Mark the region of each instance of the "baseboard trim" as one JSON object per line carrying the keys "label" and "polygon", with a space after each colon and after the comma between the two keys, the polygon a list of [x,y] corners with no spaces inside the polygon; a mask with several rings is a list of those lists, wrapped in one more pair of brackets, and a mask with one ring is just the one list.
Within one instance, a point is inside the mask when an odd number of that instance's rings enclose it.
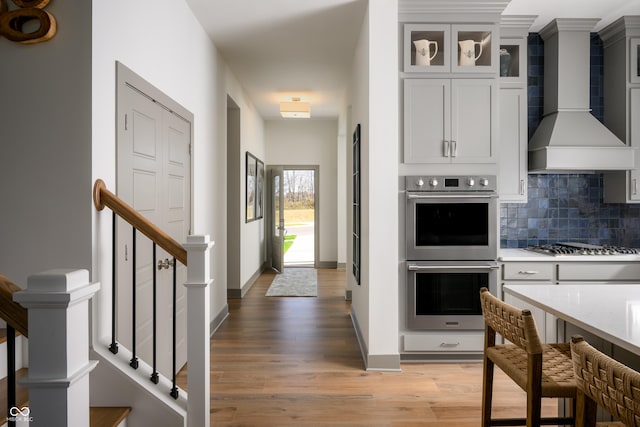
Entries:
{"label": "baseboard trim", "polygon": [[368,357],[367,366],[367,371],[393,371],[397,372],[401,371],[400,364],[400,354],[385,354],[371,355],[371,353]]}
{"label": "baseboard trim", "polygon": [[356,336],[361,352],[361,356],[365,365],[364,368],[367,369],[366,363],[367,361],[368,348],[362,336],[362,332],[355,312],[353,306],[351,306],[350,315]]}
{"label": "baseboard trim", "polygon": [[241,299],[242,297],[242,293],[241,289],[227,289],[227,299]]}
{"label": "baseboard trim", "polygon": [[340,269],[346,269],[346,263],[339,263],[338,261],[337,266],[337,268]]}
{"label": "baseboard trim", "polygon": [[262,273],[266,267],[266,264],[262,264],[258,269],[249,279],[242,287],[241,289],[227,289],[227,299],[242,299],[251,288]]}
{"label": "baseboard trim", "polygon": [[210,326],[210,337],[213,336],[218,329],[226,319],[229,315],[229,309],[228,304],[225,304],[225,305],[220,311],[216,317],[211,321]]}
{"label": "baseboard trim", "polygon": [[364,363],[365,365],[365,370],[370,371],[388,371],[399,372],[401,371],[400,364],[400,354],[369,354],[368,348],[363,338],[362,332],[355,312],[352,305],[350,312],[350,316],[352,320]]}
{"label": "baseboard trim", "polygon": [[352,300],[352,290],[345,290],[345,300],[350,301]]}
{"label": "baseboard trim", "polygon": [[331,269],[336,269],[338,265],[337,261],[319,261],[317,264],[316,268]]}

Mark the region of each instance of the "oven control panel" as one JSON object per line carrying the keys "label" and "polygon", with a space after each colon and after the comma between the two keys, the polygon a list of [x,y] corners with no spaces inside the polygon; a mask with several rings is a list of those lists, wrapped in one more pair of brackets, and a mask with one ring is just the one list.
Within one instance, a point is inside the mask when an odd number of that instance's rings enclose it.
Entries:
{"label": "oven control panel", "polygon": [[496,192],[497,188],[497,179],[495,175],[480,176],[474,175],[472,176],[406,176],[406,191],[423,191],[448,192],[463,191],[467,192],[472,191]]}

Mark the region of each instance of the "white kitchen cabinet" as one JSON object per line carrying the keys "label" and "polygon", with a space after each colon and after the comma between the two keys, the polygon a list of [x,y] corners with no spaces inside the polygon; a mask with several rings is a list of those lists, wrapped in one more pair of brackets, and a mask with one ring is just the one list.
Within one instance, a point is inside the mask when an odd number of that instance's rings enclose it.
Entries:
{"label": "white kitchen cabinet", "polygon": [[499,93],[499,130],[500,128],[498,149],[500,154],[499,165],[499,194],[501,202],[527,202],[527,121],[527,93],[525,88],[500,88]]}
{"label": "white kitchen cabinet", "polygon": [[498,69],[498,47],[495,41],[497,37],[497,26],[486,24],[404,24],[403,50],[404,60],[404,73],[496,73]]}
{"label": "white kitchen cabinet", "polygon": [[629,171],[611,172],[604,174],[604,201],[608,203],[640,203],[640,154],[638,150],[640,146],[640,124],[637,118],[640,113],[640,64],[638,58],[638,51],[640,44],[640,16],[627,16],[619,19],[600,31],[604,46],[604,124],[619,138],[635,149],[635,168]]}
{"label": "white kitchen cabinet", "polygon": [[404,163],[495,163],[495,150],[497,109],[497,85],[495,79],[404,79]]}
{"label": "white kitchen cabinet", "polygon": [[499,138],[498,151],[500,155],[499,166],[499,191],[500,201],[512,203],[517,202],[524,203],[528,201],[527,187],[528,159],[527,98],[527,59],[528,49],[527,44],[528,30],[537,17],[519,15],[517,16],[503,16],[500,23],[499,76],[499,110]]}
{"label": "white kitchen cabinet", "polygon": [[526,86],[527,82],[527,41],[525,37],[520,38],[503,38],[501,41],[498,55],[499,59],[499,73],[501,86],[511,84],[519,86]]}
{"label": "white kitchen cabinet", "polygon": [[552,284],[555,276],[554,264],[542,262],[515,262],[513,263],[503,263],[502,268],[502,279],[499,287],[500,291],[500,297],[506,302],[521,309],[526,309],[530,310],[535,320],[539,335],[543,342],[554,342],[557,334],[556,327],[556,319],[542,310],[511,295],[502,295],[502,287],[506,285],[520,284],[535,285],[547,285]]}
{"label": "white kitchen cabinet", "polygon": [[446,352],[456,353],[460,352],[469,353],[480,353],[483,351],[484,339],[484,334],[480,331],[449,331],[445,332],[441,331],[432,331],[419,334],[405,334],[403,338],[403,351],[408,352],[435,353]]}
{"label": "white kitchen cabinet", "polygon": [[501,265],[502,273],[499,288],[498,296],[508,303],[523,309],[529,309],[533,314],[541,338],[546,342],[557,342],[565,339],[562,330],[558,330],[557,319],[553,316],[513,296],[504,294],[502,290],[503,286],[518,284],[537,285],[550,284],[559,286],[568,285],[582,285],[586,286],[603,284],[615,286],[638,282],[640,275],[640,265],[637,261],[637,257],[630,256],[628,261],[607,261],[607,256],[594,256],[592,262],[584,257],[580,260],[567,261],[562,259],[564,257],[550,257],[546,260],[540,261],[539,256],[531,261],[513,261],[503,260]]}

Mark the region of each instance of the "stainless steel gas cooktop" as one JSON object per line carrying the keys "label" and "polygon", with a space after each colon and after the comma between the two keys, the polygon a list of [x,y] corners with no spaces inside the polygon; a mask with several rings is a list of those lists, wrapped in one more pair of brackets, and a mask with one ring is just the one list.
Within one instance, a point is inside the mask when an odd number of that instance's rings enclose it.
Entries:
{"label": "stainless steel gas cooktop", "polygon": [[630,248],[614,246],[603,246],[574,242],[557,242],[559,243],[528,247],[527,250],[553,256],[574,255],[589,255],[600,256],[615,255],[640,254],[640,248]]}

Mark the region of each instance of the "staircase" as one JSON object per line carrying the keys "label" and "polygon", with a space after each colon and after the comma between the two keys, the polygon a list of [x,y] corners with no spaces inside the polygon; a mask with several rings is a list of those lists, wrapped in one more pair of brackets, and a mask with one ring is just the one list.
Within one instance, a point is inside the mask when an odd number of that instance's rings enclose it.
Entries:
{"label": "staircase", "polygon": [[[179,244],[108,190],[99,179],[94,187],[94,204],[99,212],[106,206],[113,211],[113,231],[117,217],[133,226],[133,234],[140,232],[157,245],[173,255],[173,331],[174,373],[175,369],[176,286],[186,287],[187,367],[188,394],[176,386],[176,378],[166,378],[157,371],[155,365],[155,324],[154,326],[154,361],[138,360],[134,338],[132,350],[119,343],[115,330],[115,282],[104,285],[89,280],[89,270],[51,270],[30,276],[25,290],[0,274],[0,321],[4,320],[7,326],[0,335],[0,426],[61,426],[74,427],[101,426],[135,426],[200,427],[210,424],[210,283],[210,251],[213,245],[208,236],[188,236],[185,245]],[[186,266],[186,282],[177,285],[175,271],[176,260]],[[160,347],[157,351],[172,351]],[[136,327],[134,315],[132,327]]]}
{"label": "staircase", "polygon": [[[28,341],[27,337],[19,332],[15,332],[14,344],[11,344],[6,328],[0,328],[0,392],[0,426],[20,425],[28,422],[25,418],[31,416],[28,389],[21,385],[21,381],[27,380],[29,370],[27,366]],[[89,412],[90,427],[121,427],[126,426],[127,417],[131,411],[131,407],[90,407]],[[14,323],[15,319],[4,319],[12,316],[9,312],[22,313],[26,311],[9,300],[20,288],[11,282],[4,276],[0,275],[0,302],[3,306],[0,310],[0,316],[9,324]],[[9,392],[13,387],[15,391],[15,405],[13,410],[8,406]],[[10,369],[15,371],[15,384],[10,384],[9,375]],[[15,366],[10,368],[8,360],[13,359]],[[28,334],[28,328],[25,324],[24,328]]]}

